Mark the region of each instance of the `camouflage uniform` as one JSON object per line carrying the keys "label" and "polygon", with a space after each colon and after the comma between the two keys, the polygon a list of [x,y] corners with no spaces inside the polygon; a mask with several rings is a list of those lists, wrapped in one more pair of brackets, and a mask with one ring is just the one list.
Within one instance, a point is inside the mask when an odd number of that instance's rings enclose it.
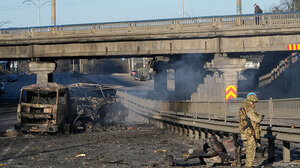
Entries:
{"label": "camouflage uniform", "polygon": [[[257,102],[257,98],[255,94],[251,94],[253,95],[248,96],[244,103],[241,107],[239,111],[239,130],[241,134],[241,138],[244,142],[244,144],[246,148],[246,167],[250,167],[253,166],[253,163],[257,146],[253,135],[253,133],[256,139],[260,139],[260,131],[261,133],[260,123],[262,119],[260,115],[255,111],[255,105],[251,102]],[[247,121],[245,121],[247,115],[249,119],[250,117],[251,123],[254,129],[254,133],[253,132],[251,128],[249,127],[244,130],[243,127],[247,126]]]}

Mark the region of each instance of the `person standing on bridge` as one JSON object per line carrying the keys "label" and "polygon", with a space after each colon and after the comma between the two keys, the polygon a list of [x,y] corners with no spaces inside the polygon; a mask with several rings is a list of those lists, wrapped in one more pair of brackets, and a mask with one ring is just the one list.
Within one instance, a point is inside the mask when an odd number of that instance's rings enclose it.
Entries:
{"label": "person standing on bridge", "polygon": [[[256,14],[263,13],[263,12],[260,7],[256,4],[254,4],[254,9],[255,7],[254,13]],[[257,17],[256,15],[255,20],[256,25],[259,25],[259,20],[260,20],[258,15]]]}
{"label": "person standing on bridge", "polygon": [[243,104],[240,108],[239,111],[239,131],[241,135],[241,139],[242,139],[246,148],[246,157],[245,166],[248,167],[252,167],[256,151],[256,147],[258,146],[257,142],[260,138],[260,134],[261,130],[260,125],[259,123],[262,121],[262,117],[255,111],[255,104],[257,103],[258,99],[256,94],[252,92],[248,94],[246,99]]}

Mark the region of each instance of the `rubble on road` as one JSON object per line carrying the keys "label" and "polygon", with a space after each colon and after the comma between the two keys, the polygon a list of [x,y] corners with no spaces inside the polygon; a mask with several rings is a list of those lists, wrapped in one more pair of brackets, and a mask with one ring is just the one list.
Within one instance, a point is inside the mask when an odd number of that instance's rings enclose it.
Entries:
{"label": "rubble on road", "polygon": [[[107,131],[84,132],[80,134],[71,134],[63,136],[51,135],[53,136],[46,136],[39,134],[27,136],[28,135],[21,135],[17,137],[5,138],[0,139],[0,162],[5,167],[36,167],[37,165],[41,167],[101,167],[105,168],[110,167],[114,168],[151,167],[178,168],[181,167],[180,165],[172,165],[173,159],[178,160],[182,159],[189,149],[197,149],[203,145],[203,141],[188,138],[184,136],[179,136],[167,130],[158,129],[148,125],[131,125],[131,123],[124,123],[123,127],[111,126],[107,127]],[[182,166],[191,168],[206,168],[212,165],[217,168],[233,168],[230,164],[227,165],[213,164],[217,162],[213,160],[204,160],[208,165],[200,165],[199,159],[195,159],[182,163]],[[295,153],[300,151],[298,147],[293,156],[295,162],[287,163],[276,161],[273,166],[281,168],[299,167],[299,163],[294,163],[300,158],[295,157]],[[169,161],[164,159],[172,154],[175,158],[170,158]],[[126,129],[130,127],[132,129]]]}
{"label": "rubble on road", "polygon": [[5,131],[4,136],[7,137],[14,137],[18,136],[18,132],[14,129],[9,129]]}

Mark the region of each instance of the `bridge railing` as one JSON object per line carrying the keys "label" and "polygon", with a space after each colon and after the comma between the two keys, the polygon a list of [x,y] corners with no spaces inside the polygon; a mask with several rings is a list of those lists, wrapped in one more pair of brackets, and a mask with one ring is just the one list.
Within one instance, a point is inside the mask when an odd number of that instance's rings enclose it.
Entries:
{"label": "bridge railing", "polygon": [[138,34],[164,33],[177,32],[201,32],[215,30],[240,29],[251,28],[279,27],[286,26],[294,26],[300,23],[300,12],[292,12],[288,13],[272,13],[253,15],[237,15],[225,16],[203,17],[182,18],[174,19],[147,20],[143,21],[116,22],[112,23],[99,23],[85,24],[63,25],[52,26],[34,27],[12,28],[6,28],[0,29],[0,38],[22,37],[15,34],[23,35],[25,37],[36,37],[48,35],[55,36],[69,35],[74,34],[78,35],[83,34],[101,34],[99,35],[123,34],[127,35]]}
{"label": "bridge railing", "polygon": [[[137,105],[141,107],[156,111],[160,113],[170,114],[194,118],[205,118],[209,120],[222,120],[226,122],[229,121],[237,121],[238,111],[243,102],[202,102],[180,101],[173,101],[175,102],[153,100],[141,98],[124,92],[118,92],[119,95],[124,98],[125,102],[128,101]],[[265,115],[267,121],[268,119],[270,125],[274,124],[273,120],[278,119],[300,119],[300,98],[290,99],[279,99],[273,100],[272,98],[268,100],[261,100],[256,104],[256,109],[261,115]]]}
{"label": "bridge railing", "polygon": [[267,74],[260,77],[259,80],[259,87],[261,87],[270,84],[275,80],[287,69],[293,64],[297,62],[299,59],[299,53],[293,53],[292,55],[288,57],[283,60],[281,60],[279,64],[274,68],[273,68],[271,72]]}

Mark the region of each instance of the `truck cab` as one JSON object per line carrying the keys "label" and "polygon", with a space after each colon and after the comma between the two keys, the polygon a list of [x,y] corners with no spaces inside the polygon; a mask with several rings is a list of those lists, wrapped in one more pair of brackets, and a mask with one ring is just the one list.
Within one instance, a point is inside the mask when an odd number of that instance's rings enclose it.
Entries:
{"label": "truck cab", "polygon": [[69,96],[68,89],[62,85],[55,83],[43,83],[41,84],[35,84],[23,87],[20,93],[20,97],[17,110],[17,123],[15,126],[16,129],[25,132],[39,132],[43,133],[46,132],[55,133],[61,131],[65,127],[68,122],[69,111],[68,104]]}

